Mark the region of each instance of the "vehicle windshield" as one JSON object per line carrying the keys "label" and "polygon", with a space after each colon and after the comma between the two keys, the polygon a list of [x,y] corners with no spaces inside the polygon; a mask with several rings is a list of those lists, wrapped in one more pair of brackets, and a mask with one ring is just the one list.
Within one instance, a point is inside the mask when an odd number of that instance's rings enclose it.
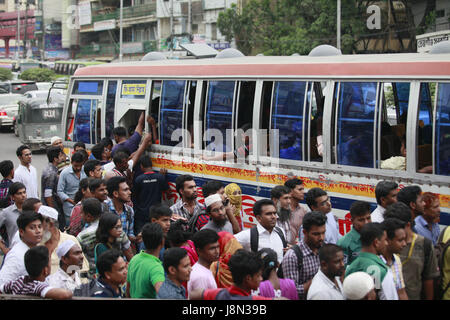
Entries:
{"label": "vehicle windshield", "polygon": [[62,105],[58,105],[58,107],[52,108],[34,108],[36,107],[30,108],[28,105],[25,113],[24,122],[31,123],[49,123],[60,124],[62,117],[62,112],[63,110]]}

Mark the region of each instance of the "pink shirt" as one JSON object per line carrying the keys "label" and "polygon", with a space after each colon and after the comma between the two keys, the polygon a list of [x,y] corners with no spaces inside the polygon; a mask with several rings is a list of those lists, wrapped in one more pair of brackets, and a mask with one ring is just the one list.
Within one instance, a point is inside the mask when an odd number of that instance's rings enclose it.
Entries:
{"label": "pink shirt", "polygon": [[192,290],[199,289],[217,289],[217,285],[215,281],[214,277],[211,271],[203,266],[197,262],[193,267],[190,275],[190,279],[188,282],[188,293],[191,294]]}

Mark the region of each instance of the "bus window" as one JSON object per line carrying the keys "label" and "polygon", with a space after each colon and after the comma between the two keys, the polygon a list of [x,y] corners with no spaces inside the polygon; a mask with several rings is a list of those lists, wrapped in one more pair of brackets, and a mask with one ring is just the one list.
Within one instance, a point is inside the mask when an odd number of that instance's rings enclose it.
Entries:
{"label": "bus window", "polygon": [[[302,148],[303,134],[304,105],[305,101],[306,82],[275,82],[273,96],[271,124],[271,129],[275,130],[279,129],[279,158],[283,159],[298,160],[303,160],[304,157]],[[272,154],[272,156],[277,156]]]}
{"label": "bus window", "polygon": [[334,153],[332,161],[337,164],[344,165],[374,168],[374,153],[373,149],[374,141],[374,133],[375,113],[377,89],[377,83],[373,82],[341,82],[336,84],[334,98],[334,113],[332,130],[333,136],[332,140]]}
{"label": "bus window", "polygon": [[117,86],[117,81],[109,81],[108,84],[107,95],[106,100],[105,121],[106,125],[105,130],[106,128],[106,137],[113,139],[113,135],[112,130],[113,132],[114,117],[115,105]]}
{"label": "bus window", "polygon": [[265,136],[261,137],[261,141],[260,156],[270,156],[269,143],[270,117],[271,100],[274,82],[270,81],[264,81],[262,90],[261,107],[261,129],[265,130]]}
{"label": "bus window", "polygon": [[80,80],[76,80],[74,84],[72,92],[72,94],[77,95],[102,95],[103,87],[103,81],[98,81]]}
{"label": "bus window", "polygon": [[181,141],[177,140],[173,141],[171,136],[176,129],[182,129],[183,119],[183,110],[184,96],[186,81],[180,80],[164,80],[162,83],[161,96],[160,119],[160,145],[175,146]]}
{"label": "bus window", "polygon": [[308,161],[319,162],[323,162],[323,153],[324,149],[323,142],[323,133],[322,129],[323,117],[323,113],[325,97],[323,93],[326,87],[326,82],[322,83],[318,82],[308,82],[307,101],[305,115],[306,115],[305,122],[305,144],[305,150],[309,150]]}
{"label": "bus window", "polygon": [[235,94],[236,84],[234,81],[210,81],[208,88],[206,105],[205,126],[205,138],[207,146],[206,149],[211,151],[222,152],[229,152],[233,150],[233,142],[228,140],[232,137],[227,137],[227,129],[233,129],[233,103]]}
{"label": "bus window", "polygon": [[[432,167],[433,161],[432,157],[433,153],[432,143],[432,137],[434,129],[430,114],[432,109],[431,103],[435,101],[435,93],[436,83],[421,83],[420,88],[419,108],[417,126],[416,133],[417,131],[417,147],[416,170],[420,173],[432,173]],[[433,88],[433,98],[431,92],[430,88]]]}
{"label": "bus window", "polygon": [[80,99],[78,102],[75,116],[75,120],[73,132],[73,141],[78,142],[91,143],[91,136],[90,132],[91,110],[92,100],[88,99]]}
{"label": "bus window", "polygon": [[152,83],[151,95],[150,99],[149,108],[148,114],[154,119],[155,124],[155,128],[148,128],[151,130],[153,143],[158,144],[159,144],[159,117],[160,103],[161,87],[161,83],[163,83],[159,80],[153,80]]}
{"label": "bus window", "polygon": [[145,98],[146,90],[146,86],[147,80],[123,80],[122,83],[121,98],[126,99],[143,99]]}
{"label": "bus window", "polygon": [[195,100],[197,85],[197,81],[189,81],[187,86],[188,90],[186,94],[187,101],[185,101],[186,107],[186,123],[185,127],[187,130],[186,134],[187,134],[185,147],[190,148],[194,148],[194,135],[193,137],[194,131],[193,127],[194,125],[194,112]]}
{"label": "bus window", "polygon": [[437,88],[436,111],[435,145],[436,151],[435,161],[436,165],[435,173],[441,175],[450,176],[450,83],[439,83]]}

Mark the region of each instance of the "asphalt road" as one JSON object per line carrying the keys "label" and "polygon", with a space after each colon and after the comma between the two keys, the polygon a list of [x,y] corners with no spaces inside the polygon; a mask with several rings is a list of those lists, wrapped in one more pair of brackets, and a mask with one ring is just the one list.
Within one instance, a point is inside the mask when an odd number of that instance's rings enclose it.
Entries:
{"label": "asphalt road", "polygon": [[[15,136],[13,132],[1,129],[0,132],[0,162],[4,160],[9,160],[13,161],[16,169],[20,162],[16,154],[16,150],[21,144],[19,138]],[[47,165],[48,160],[45,152],[41,151],[42,152],[33,152],[32,157],[32,165],[36,168],[38,176],[38,183],[39,187],[38,191],[40,196],[40,187],[41,183],[40,179],[43,168]]]}

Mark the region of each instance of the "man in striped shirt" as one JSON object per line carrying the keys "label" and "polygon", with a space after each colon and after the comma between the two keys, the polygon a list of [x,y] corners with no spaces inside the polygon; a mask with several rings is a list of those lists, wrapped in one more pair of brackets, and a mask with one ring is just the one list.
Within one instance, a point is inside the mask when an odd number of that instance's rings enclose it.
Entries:
{"label": "man in striped shirt", "polygon": [[50,287],[45,281],[45,279],[50,273],[50,262],[48,249],[44,246],[37,246],[30,249],[25,253],[24,258],[25,267],[28,273],[28,275],[21,276],[0,286],[0,293],[18,295],[30,295],[53,299],[71,299],[72,295],[72,292],[64,289]]}

